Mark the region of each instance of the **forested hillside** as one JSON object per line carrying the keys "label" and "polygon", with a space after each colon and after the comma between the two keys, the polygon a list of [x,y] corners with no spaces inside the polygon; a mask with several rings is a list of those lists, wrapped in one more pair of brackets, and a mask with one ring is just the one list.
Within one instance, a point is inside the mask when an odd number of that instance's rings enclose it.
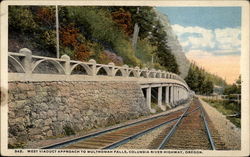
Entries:
{"label": "forested hillside", "polygon": [[[141,68],[146,67],[164,70],[179,74],[183,74],[187,75],[185,79],[191,89],[200,94],[212,94],[214,85],[225,86],[225,81],[219,77],[209,73],[192,63],[188,72],[189,63],[183,54],[180,58],[180,54],[176,55],[177,52],[181,53],[181,47],[172,30],[167,18],[156,12],[153,7],[127,7],[111,6],[105,7],[91,6],[58,6],[59,24],[59,35],[60,55],[67,54],[74,60],[87,61],[94,58],[98,63],[107,64],[112,61],[116,65],[121,65],[126,64],[130,66],[138,66]],[[55,6],[9,6],[9,51],[16,52],[25,47],[31,49],[34,55],[38,55],[56,57],[56,15]],[[179,57],[177,62],[175,56]]]}
{"label": "forested hillside", "polygon": [[207,72],[203,69],[199,67],[194,63],[191,63],[187,77],[186,76],[185,80],[191,89],[197,93],[195,94],[198,94],[209,95],[213,93],[213,90],[215,85],[225,88],[226,85],[227,87],[226,81],[221,78],[220,77],[213,74]]}
{"label": "forested hillside", "polygon": [[[70,7],[66,6],[59,6],[59,31],[60,55],[67,54],[74,60],[87,61],[94,58],[99,63],[105,63],[113,62],[117,65],[127,64],[131,66],[147,67],[165,70],[179,74],[178,66],[175,58],[171,51],[167,46],[167,35],[153,8],[149,7],[86,7],[74,6]],[[33,54],[54,57],[56,56],[56,29],[55,6],[9,6],[9,51],[17,52],[21,48],[25,47],[31,49]],[[133,36],[135,25],[138,25],[139,29],[138,39],[134,48],[132,45]]]}

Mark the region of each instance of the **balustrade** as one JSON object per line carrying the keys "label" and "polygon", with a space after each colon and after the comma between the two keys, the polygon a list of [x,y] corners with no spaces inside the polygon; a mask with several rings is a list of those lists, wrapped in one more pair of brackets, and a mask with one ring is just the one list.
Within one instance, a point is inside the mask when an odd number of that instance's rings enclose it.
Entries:
{"label": "balustrade", "polygon": [[[71,60],[69,56],[65,55],[62,55],[61,58],[57,58],[38,56],[32,55],[32,53],[28,48],[23,48],[18,53],[8,52],[8,59],[9,63],[13,69],[9,73],[23,73],[26,75],[31,75],[37,73],[43,74],[43,71],[36,72],[36,69],[44,63],[46,62],[54,66],[55,70],[54,74],[67,75],[73,75],[73,71],[77,69],[79,66],[84,69],[85,73],[83,74],[90,76],[102,75],[106,75],[112,77],[120,76],[121,77],[130,77],[141,78],[139,77],[148,78],[160,78],[171,79],[180,81],[185,84],[186,84],[182,78],[175,74],[170,72],[152,69],[145,68],[141,69],[138,67],[130,67],[127,65],[117,66],[113,63],[105,64],[97,64],[95,60],[92,59],[87,62],[83,62],[79,61]],[[43,67],[45,70],[50,67]]]}

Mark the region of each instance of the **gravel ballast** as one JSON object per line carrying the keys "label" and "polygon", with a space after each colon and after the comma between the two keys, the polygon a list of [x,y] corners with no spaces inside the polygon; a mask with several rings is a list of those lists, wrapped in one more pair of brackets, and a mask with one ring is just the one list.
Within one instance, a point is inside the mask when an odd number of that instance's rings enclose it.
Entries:
{"label": "gravel ballast", "polygon": [[154,139],[158,137],[166,128],[170,127],[175,123],[173,122],[158,128],[140,137],[125,144],[118,147],[116,148],[119,149],[150,149],[151,143]]}
{"label": "gravel ballast", "polygon": [[226,148],[230,150],[240,150],[241,148],[241,129],[236,127],[236,126],[227,119],[225,115],[224,115],[218,111],[213,107],[199,98],[200,101],[205,110],[206,111],[214,126],[218,132],[220,134],[221,138],[225,144]]}
{"label": "gravel ballast", "polygon": [[[170,113],[184,108],[188,106],[188,103],[187,103],[183,105],[181,105],[176,107],[160,113],[151,115],[149,116],[143,116],[139,118],[134,120],[130,120],[116,125],[104,128],[100,128],[94,129],[87,131],[77,133],[76,135],[64,137],[60,137],[52,139],[48,139],[40,141],[41,142],[33,141],[29,142],[26,147],[29,148],[39,148],[50,145],[57,143],[58,143],[72,139],[95,132],[100,131],[105,129],[109,129],[111,128],[120,126],[134,122],[135,122],[149,118],[150,118],[161,115]],[[162,127],[158,129],[164,129]],[[155,135],[156,136],[159,134]],[[163,127],[165,127],[164,125]],[[142,137],[144,137],[143,135]]]}
{"label": "gravel ballast", "polygon": [[[157,138],[163,131],[172,126],[175,122],[173,122],[166,125],[164,125],[144,135],[140,137],[125,144],[118,147],[116,148],[119,149],[153,149],[151,148],[150,148],[153,140]],[[184,104],[186,105],[182,105],[165,112],[164,113],[164,114],[173,112],[183,108],[187,107],[189,103]],[[162,112],[161,114],[163,114]]]}

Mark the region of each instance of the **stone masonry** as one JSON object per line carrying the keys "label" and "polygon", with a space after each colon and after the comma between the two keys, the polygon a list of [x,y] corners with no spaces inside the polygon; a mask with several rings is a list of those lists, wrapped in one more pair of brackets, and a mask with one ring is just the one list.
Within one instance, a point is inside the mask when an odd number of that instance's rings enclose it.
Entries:
{"label": "stone masonry", "polygon": [[65,82],[61,81],[31,82],[19,82],[9,82],[9,111],[8,115],[9,133],[9,144],[13,144],[21,142],[24,143],[29,141],[45,139],[52,136],[65,136],[65,127],[71,128],[72,130],[76,132],[88,130],[95,128],[108,126],[128,120],[137,118],[140,116],[149,114],[149,110],[146,105],[144,97],[139,85],[135,82],[96,82],[92,81],[84,82]]}

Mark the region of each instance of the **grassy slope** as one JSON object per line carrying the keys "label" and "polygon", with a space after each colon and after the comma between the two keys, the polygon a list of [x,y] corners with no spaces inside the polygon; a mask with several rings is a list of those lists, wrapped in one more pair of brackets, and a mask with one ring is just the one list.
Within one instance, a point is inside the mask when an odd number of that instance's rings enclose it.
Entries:
{"label": "grassy slope", "polygon": [[[215,108],[224,115],[231,115],[237,113],[241,112],[240,111],[240,107],[237,103],[228,101],[219,100],[215,100],[203,99],[205,101]],[[240,128],[241,126],[241,118],[239,117],[227,117],[227,119],[228,119],[236,126]]]}

